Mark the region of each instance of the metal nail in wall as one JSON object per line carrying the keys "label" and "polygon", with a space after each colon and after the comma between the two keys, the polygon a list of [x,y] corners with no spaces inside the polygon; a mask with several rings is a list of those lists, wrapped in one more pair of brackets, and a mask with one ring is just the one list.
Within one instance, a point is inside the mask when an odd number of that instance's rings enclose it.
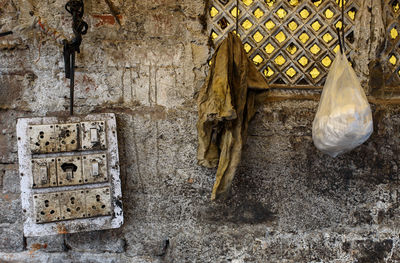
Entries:
{"label": "metal nail in wall", "polygon": [[[239,6],[236,0],[212,0],[209,8],[208,17],[209,21],[208,26],[210,37],[216,46],[224,39],[227,33],[236,29],[237,8],[239,9],[238,26],[238,32],[244,44],[244,47],[250,58],[273,86],[281,84],[294,87],[309,86],[323,86],[325,79],[336,53],[340,49],[335,28],[344,26],[341,20],[341,0],[238,0]],[[360,0],[345,0],[344,28],[347,53],[351,57],[353,51],[354,35],[353,29],[360,4]]]}

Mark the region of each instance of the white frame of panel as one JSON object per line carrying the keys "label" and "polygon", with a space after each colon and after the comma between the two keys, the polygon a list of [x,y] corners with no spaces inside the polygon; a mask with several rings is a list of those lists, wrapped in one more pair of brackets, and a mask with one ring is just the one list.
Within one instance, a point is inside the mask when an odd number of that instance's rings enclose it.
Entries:
{"label": "white frame of panel", "polygon": [[[119,162],[117,134],[117,130],[115,114],[111,113],[103,113],[84,116],[60,117],[47,117],[19,118],[17,122],[18,151],[19,163],[19,170],[21,181],[21,200],[24,217],[24,236],[40,236],[110,229],[119,228],[123,223],[122,197]],[[88,121],[100,121],[98,120],[106,121],[106,130],[107,150],[97,150],[66,152],[60,153],[35,154],[35,158],[42,157],[48,157],[69,156],[79,154],[85,154],[106,153],[108,160],[108,167],[109,181],[105,183],[86,184],[80,185],[32,189],[33,179],[31,168],[32,155],[29,148],[29,138],[28,127],[31,125],[66,123]],[[110,186],[111,191],[112,215],[89,218],[85,218],[54,222],[37,224],[35,220],[35,214],[33,202],[33,194],[49,193],[72,190],[90,189],[102,187],[103,186]]]}

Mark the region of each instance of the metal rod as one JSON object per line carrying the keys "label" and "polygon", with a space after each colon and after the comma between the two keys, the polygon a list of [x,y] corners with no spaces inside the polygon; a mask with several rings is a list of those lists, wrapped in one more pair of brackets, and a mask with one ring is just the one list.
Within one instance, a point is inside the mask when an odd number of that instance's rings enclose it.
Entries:
{"label": "metal rod", "polygon": [[236,32],[237,36],[239,34],[238,30],[238,26],[239,12],[239,0],[237,0],[236,3]]}
{"label": "metal rod", "polygon": [[343,53],[346,52],[345,43],[345,24],[344,17],[345,19],[344,12],[345,0],[341,0],[342,2],[341,16],[342,18],[341,17],[342,23],[342,41],[343,51],[342,51]]}
{"label": "metal rod", "polygon": [[74,98],[74,85],[75,63],[75,52],[80,53],[80,47],[82,40],[82,35],[86,35],[88,28],[88,24],[84,21],[82,19],[84,12],[84,5],[83,0],[69,0],[65,6],[66,11],[72,15],[73,20],[72,25],[74,37],[71,41],[64,41],[64,47],[63,51],[64,57],[66,78],[70,78],[70,115],[73,116]]}
{"label": "metal rod", "polygon": [[337,35],[338,35],[338,39],[340,50],[341,53],[344,54],[343,49],[342,41],[341,40],[340,29],[336,27]]}
{"label": "metal rod", "polygon": [[0,33],[0,37],[6,36],[14,33],[11,31],[7,31],[5,32]]}
{"label": "metal rod", "polygon": [[73,52],[69,55],[71,55],[70,72],[70,113],[71,117],[73,115],[74,97],[74,73],[75,67],[74,69],[75,61],[75,52]]}

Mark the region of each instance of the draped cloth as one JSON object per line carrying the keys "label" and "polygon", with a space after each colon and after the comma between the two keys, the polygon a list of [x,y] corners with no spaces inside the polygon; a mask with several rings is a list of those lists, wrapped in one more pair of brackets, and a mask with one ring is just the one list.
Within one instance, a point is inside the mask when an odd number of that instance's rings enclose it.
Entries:
{"label": "draped cloth", "polygon": [[205,83],[199,93],[198,102],[198,121],[197,125],[198,135],[198,149],[197,158],[200,165],[211,168],[218,166],[216,177],[212,192],[211,199],[214,200],[221,197],[226,197],[229,191],[235,173],[240,162],[242,149],[246,140],[248,125],[255,113],[255,104],[256,98],[262,91],[266,91],[269,87],[266,81],[262,75],[257,69],[253,62],[248,58],[241,41],[235,34],[229,33],[226,39],[218,46],[212,59],[210,69]]}

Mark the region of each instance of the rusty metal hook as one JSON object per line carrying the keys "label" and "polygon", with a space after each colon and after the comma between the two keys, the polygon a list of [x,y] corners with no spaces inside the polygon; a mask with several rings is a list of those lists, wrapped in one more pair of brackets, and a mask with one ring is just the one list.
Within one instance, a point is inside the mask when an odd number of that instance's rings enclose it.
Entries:
{"label": "rusty metal hook", "polygon": [[82,40],[82,35],[86,34],[88,30],[88,25],[83,19],[84,9],[84,5],[83,0],[69,0],[65,6],[66,11],[72,15],[73,19],[72,27],[74,35],[74,38],[70,41],[64,40],[63,42],[64,46],[63,51],[65,67],[65,72],[66,78],[70,79],[70,115],[73,115],[74,95],[74,85],[75,63],[75,52],[80,53],[80,47]]}

